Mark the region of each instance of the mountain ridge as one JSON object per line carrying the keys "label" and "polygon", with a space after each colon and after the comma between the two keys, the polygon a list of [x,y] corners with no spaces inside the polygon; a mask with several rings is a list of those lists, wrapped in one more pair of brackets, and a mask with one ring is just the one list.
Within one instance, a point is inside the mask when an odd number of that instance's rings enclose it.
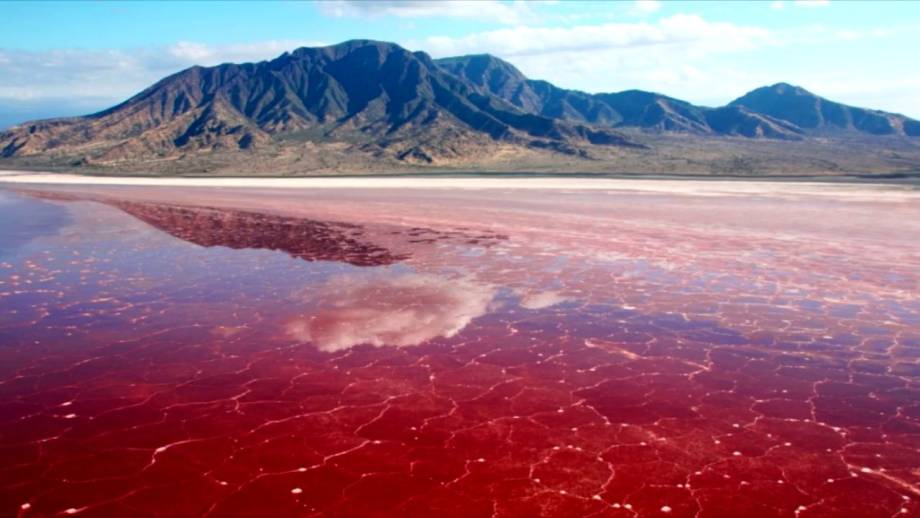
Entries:
{"label": "mountain ridge", "polygon": [[614,163],[627,155],[653,156],[661,138],[688,136],[709,139],[717,148],[750,146],[756,141],[800,141],[829,136],[844,138],[920,136],[920,122],[895,114],[842,105],[783,82],[756,89],[721,107],[704,107],[658,93],[635,90],[594,94],[561,88],[546,81],[529,79],[510,63],[488,54],[433,59],[424,52],[413,52],[392,43],[370,40],[352,40],[326,47],[302,47],[263,62],[191,67],[166,77],[119,104],[88,116],[31,121],[0,132],[0,158],[81,166],[115,167],[171,162],[177,170],[224,156],[250,156],[269,168],[272,161],[307,170],[361,165],[450,167],[493,162],[589,161]]}
{"label": "mountain ridge", "polygon": [[804,129],[822,132],[848,130],[852,130],[879,135],[899,134],[909,136],[920,136],[920,122],[899,114],[850,106],[820,97],[801,87],[782,82],[758,88],[730,102],[728,106],[743,106],[758,112],[788,121]]}
{"label": "mountain ridge", "polygon": [[[529,79],[510,63],[487,53],[438,59],[437,63],[454,73],[463,76],[479,87],[524,109],[538,110],[551,116],[587,123],[613,127],[634,126],[652,130],[789,139],[797,139],[810,130],[825,128],[803,123],[803,119],[795,117],[795,110],[778,104],[784,100],[789,103],[788,89],[794,91],[801,97],[807,97],[811,104],[832,107],[838,111],[851,111],[858,114],[857,120],[870,119],[878,125],[883,125],[882,120],[894,120],[888,132],[873,131],[871,123],[846,125],[840,124],[840,128],[875,134],[899,134],[907,136],[920,136],[920,123],[900,114],[847,106],[816,95],[800,87],[783,82],[753,90],[722,107],[704,107],[658,93],[632,89],[619,92],[589,93],[557,87],[545,81]],[[562,111],[556,103],[574,100],[579,100],[581,109]],[[546,85],[541,91],[534,86],[541,83]],[[747,110],[732,110],[733,107],[743,107]],[[729,114],[734,117],[733,121],[725,120]],[[589,111],[598,115],[589,117]],[[710,124],[710,120],[717,121],[715,125]]]}
{"label": "mountain ridge", "polygon": [[[319,129],[328,137],[338,132],[343,139],[360,133],[373,138],[368,147],[387,148],[405,136],[416,143],[394,152],[401,159],[411,156],[430,160],[424,145],[426,137],[477,137],[541,147],[563,147],[576,140],[592,144],[637,146],[623,136],[614,132],[577,125],[517,110],[505,103],[474,93],[466,83],[437,68],[425,53],[414,53],[390,43],[354,39],[333,47],[301,48],[264,62],[189,68],[167,77],[120,104],[88,116],[27,124],[28,133],[13,129],[0,138],[0,149],[4,156],[46,151],[62,143],[75,147],[105,140],[112,145],[103,158],[120,158],[126,145],[131,153],[167,154],[175,148],[190,150],[227,147],[245,148],[269,144],[274,136]],[[61,128],[55,140],[42,138],[41,132]],[[449,144],[441,147],[440,152],[450,154]],[[427,135],[419,135],[418,128],[423,127]]]}

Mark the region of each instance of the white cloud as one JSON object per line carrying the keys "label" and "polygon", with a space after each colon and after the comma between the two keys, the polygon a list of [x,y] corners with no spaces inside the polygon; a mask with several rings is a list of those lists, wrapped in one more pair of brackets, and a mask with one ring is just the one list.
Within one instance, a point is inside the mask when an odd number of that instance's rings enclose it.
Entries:
{"label": "white cloud", "polygon": [[658,0],[636,0],[633,5],[631,11],[633,14],[646,15],[659,11],[661,8],[661,2]]}
{"label": "white cloud", "polygon": [[419,344],[437,337],[451,337],[457,334],[475,318],[484,314],[494,296],[494,288],[478,284],[468,279],[449,279],[427,274],[405,274],[407,275],[349,276],[334,278],[324,287],[310,294],[310,299],[318,308],[289,323],[286,330],[290,337],[299,341],[310,342],[322,351],[332,352],[363,344],[404,347]]}
{"label": "white cloud", "polygon": [[520,56],[558,54],[568,52],[596,50],[627,50],[645,47],[669,47],[673,50],[688,49],[692,52],[705,51],[732,51],[748,49],[764,44],[770,40],[771,34],[767,29],[751,26],[743,26],[725,22],[710,22],[697,15],[677,14],[652,23],[612,23],[566,27],[542,27],[520,26],[477,33],[457,38],[451,37],[430,37],[418,45],[435,56],[442,56],[489,52],[502,56]]}
{"label": "white cloud", "polygon": [[317,3],[322,12],[328,15],[340,17],[361,16],[393,16],[403,18],[432,18],[436,17],[457,18],[464,18],[493,21],[506,24],[517,24],[535,20],[536,16],[531,7],[537,3],[517,0],[511,2],[495,0],[413,0],[406,1],[395,0],[330,0]]}
{"label": "white cloud", "polygon": [[184,63],[203,65],[214,65],[229,62],[246,62],[259,61],[276,57],[285,52],[304,46],[320,46],[325,43],[313,40],[270,40],[261,42],[213,46],[187,41],[181,41],[167,48],[168,53],[178,61]]}
{"label": "white cloud", "polygon": [[782,10],[785,8],[785,4],[783,0],[774,0],[774,1],[770,3],[770,8],[773,10]]}
{"label": "white cloud", "polygon": [[779,43],[776,35],[761,27],[709,21],[697,15],[677,14],[652,22],[622,22],[564,27],[542,27],[518,26],[472,34],[461,37],[435,37],[406,44],[410,47],[428,51],[437,57],[481,53],[490,53],[509,60],[531,78],[547,80],[563,87],[596,92],[617,91],[632,88],[640,88],[692,99],[724,97],[730,99],[740,94],[740,86],[727,77],[717,75],[725,72],[707,67],[710,57],[717,54],[738,53]]}
{"label": "white cloud", "polygon": [[[297,47],[321,44],[314,41],[275,40],[261,42],[215,46],[191,42],[180,42],[167,47],[156,47],[125,50],[90,50],[62,49],[43,51],[33,51],[0,49],[0,112],[0,123],[9,123],[15,113],[23,113],[17,120],[28,120],[29,107],[44,99],[51,102],[67,115],[91,112],[127,98],[165,76],[193,65],[214,65],[226,62],[258,61],[272,58]],[[30,112],[42,117],[48,116],[45,109],[37,109]]]}
{"label": "white cloud", "polygon": [[206,45],[198,43],[185,41],[180,41],[167,49],[169,54],[183,61],[202,62],[210,58],[212,54],[213,50]]}

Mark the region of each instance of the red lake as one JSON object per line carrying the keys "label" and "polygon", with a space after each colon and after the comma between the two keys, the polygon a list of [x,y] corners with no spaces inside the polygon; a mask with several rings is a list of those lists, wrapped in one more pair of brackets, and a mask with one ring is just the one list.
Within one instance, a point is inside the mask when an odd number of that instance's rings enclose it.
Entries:
{"label": "red lake", "polygon": [[254,516],[526,518],[547,517],[847,517],[920,517],[920,192],[906,187],[728,182],[604,183],[579,180],[573,188],[509,182],[477,189],[476,185],[326,188],[10,185],[0,191],[0,516],[237,517]]}

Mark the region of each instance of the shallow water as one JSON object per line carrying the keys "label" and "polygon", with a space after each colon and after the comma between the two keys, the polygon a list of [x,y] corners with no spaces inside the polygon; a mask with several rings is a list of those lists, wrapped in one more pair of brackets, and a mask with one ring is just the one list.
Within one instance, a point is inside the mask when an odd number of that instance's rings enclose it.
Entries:
{"label": "shallow water", "polygon": [[919,516],[920,490],[920,203],[912,196],[870,189],[842,199],[809,192],[682,193],[490,189],[486,190],[344,190],[44,188],[0,193],[0,507],[0,515],[163,516],[685,516],[718,517]]}

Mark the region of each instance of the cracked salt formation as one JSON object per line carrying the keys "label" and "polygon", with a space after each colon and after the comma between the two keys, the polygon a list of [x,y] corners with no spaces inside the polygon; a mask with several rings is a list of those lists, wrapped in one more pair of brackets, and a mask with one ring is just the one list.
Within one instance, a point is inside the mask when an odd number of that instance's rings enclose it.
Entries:
{"label": "cracked salt formation", "polygon": [[843,201],[801,194],[707,196],[605,192],[389,192],[354,190],[260,194],[274,201],[261,212],[248,192],[144,189],[57,190],[24,197],[0,190],[0,221],[29,218],[29,227],[0,226],[0,516],[148,516],[767,517],[920,517],[920,197],[874,200],[869,187],[864,195]]}

